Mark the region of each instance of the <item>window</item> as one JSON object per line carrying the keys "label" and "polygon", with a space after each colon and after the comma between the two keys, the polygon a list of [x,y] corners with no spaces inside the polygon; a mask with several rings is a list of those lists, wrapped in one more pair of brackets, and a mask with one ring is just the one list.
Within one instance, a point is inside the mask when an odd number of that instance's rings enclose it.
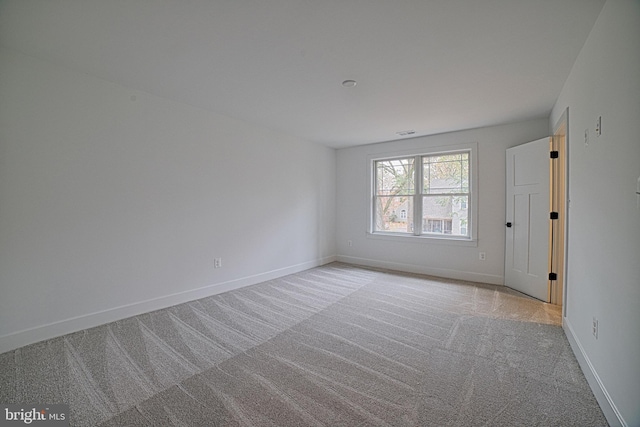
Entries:
{"label": "window", "polygon": [[463,240],[474,240],[476,236],[471,234],[474,229],[475,210],[471,209],[475,205],[473,187],[472,162],[475,150],[475,144],[465,149],[377,159],[373,159],[373,189],[371,233],[376,235],[430,237]]}
{"label": "window", "polygon": [[448,219],[426,219],[427,223],[423,225],[423,230],[430,233],[437,233],[452,234],[452,220]]}
{"label": "window", "polygon": [[[412,232],[413,202],[415,193],[414,158],[380,160],[375,162],[376,176],[376,192],[375,201],[376,223],[375,230],[393,232]],[[406,216],[401,222],[395,214],[396,211],[404,211]]]}

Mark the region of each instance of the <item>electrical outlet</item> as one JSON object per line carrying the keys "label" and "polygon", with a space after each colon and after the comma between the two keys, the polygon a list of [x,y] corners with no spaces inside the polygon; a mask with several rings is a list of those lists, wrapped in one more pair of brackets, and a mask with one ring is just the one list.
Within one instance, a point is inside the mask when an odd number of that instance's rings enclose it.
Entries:
{"label": "electrical outlet", "polygon": [[479,252],[479,260],[484,261],[486,260],[486,253],[484,252]]}
{"label": "electrical outlet", "polygon": [[215,258],[214,261],[214,268],[221,268],[222,266],[222,258]]}
{"label": "electrical outlet", "polygon": [[596,121],[595,130],[596,137],[601,135],[601,121],[602,117],[600,116],[599,115]]}
{"label": "electrical outlet", "polygon": [[596,340],[597,338],[598,340],[598,325],[598,319],[595,317],[593,317],[592,329],[592,333]]}

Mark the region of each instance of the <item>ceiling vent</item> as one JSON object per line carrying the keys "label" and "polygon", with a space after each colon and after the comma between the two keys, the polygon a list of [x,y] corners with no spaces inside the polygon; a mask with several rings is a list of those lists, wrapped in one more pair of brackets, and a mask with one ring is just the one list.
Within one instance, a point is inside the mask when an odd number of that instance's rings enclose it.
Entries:
{"label": "ceiling vent", "polygon": [[404,130],[406,131],[400,131],[395,133],[400,136],[405,136],[412,135],[416,133],[414,130]]}

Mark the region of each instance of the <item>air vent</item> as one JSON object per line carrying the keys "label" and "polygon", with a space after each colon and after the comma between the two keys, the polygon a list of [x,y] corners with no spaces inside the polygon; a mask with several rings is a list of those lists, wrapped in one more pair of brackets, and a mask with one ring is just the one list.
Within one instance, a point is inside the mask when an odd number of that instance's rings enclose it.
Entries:
{"label": "air vent", "polygon": [[400,131],[395,133],[400,136],[405,136],[412,135],[416,133],[414,130],[404,130],[406,131]]}

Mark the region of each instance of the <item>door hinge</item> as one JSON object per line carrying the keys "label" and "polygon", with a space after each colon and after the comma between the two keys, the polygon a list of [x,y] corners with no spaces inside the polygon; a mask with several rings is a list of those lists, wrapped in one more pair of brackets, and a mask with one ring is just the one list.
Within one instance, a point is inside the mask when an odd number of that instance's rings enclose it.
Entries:
{"label": "door hinge", "polygon": [[555,273],[549,273],[549,277],[548,275],[549,280],[553,280],[551,281],[557,280],[557,274]]}
{"label": "door hinge", "polygon": [[551,220],[555,220],[559,219],[559,213],[557,212],[550,212],[550,218]]}
{"label": "door hinge", "polygon": [[551,151],[550,154],[550,158],[553,159],[559,158],[559,152],[557,151]]}

